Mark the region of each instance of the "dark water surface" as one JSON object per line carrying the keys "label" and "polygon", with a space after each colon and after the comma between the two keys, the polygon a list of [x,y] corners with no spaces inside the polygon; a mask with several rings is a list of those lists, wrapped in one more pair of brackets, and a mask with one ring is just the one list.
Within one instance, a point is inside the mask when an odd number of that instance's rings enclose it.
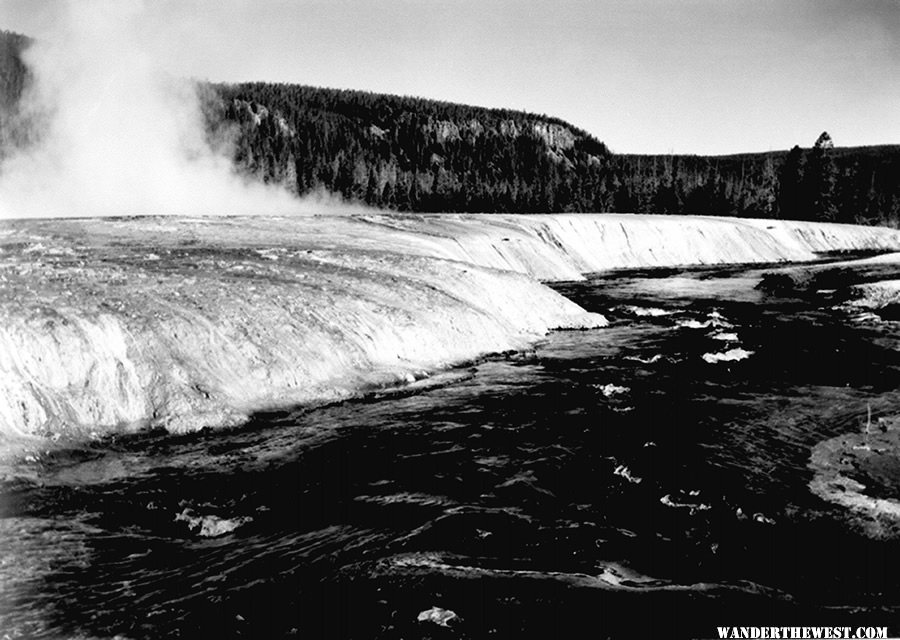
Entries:
{"label": "dark water surface", "polygon": [[[809,450],[824,439],[863,428],[869,407],[874,417],[895,413],[900,385],[900,324],[856,321],[826,302],[766,296],[754,289],[759,273],[723,270],[628,273],[557,287],[561,292],[613,321],[604,331],[555,333],[532,353],[492,360],[432,379],[433,386],[301,412],[260,417],[246,428],[180,437],[154,433],[97,442],[35,461],[0,486],[0,603],[0,637],[105,638],[425,638],[714,637],[716,625],[885,625],[900,634],[900,542],[870,539],[853,526],[843,509],[810,493]],[[457,615],[446,627],[416,618],[432,606]],[[885,473],[900,473],[888,460]]]}

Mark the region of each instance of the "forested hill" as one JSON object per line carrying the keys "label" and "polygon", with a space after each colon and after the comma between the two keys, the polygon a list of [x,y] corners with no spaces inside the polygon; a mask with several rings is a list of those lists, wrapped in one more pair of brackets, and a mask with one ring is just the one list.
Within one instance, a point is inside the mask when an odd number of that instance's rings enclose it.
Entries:
{"label": "forested hill", "polygon": [[[408,211],[510,212],[597,211],[688,213],[900,224],[900,146],[836,148],[827,134],[792,150],[716,157],[680,155],[652,156],[611,153],[603,143],[586,132],[555,118],[515,111],[469,106],[424,99],[284,84],[204,84],[201,91],[211,139],[226,137],[239,169],[302,194],[323,190],[379,207]],[[9,120],[2,117],[27,82],[27,73],[17,54],[28,40],[14,34],[0,33],[0,146],[10,139]]]}
{"label": "forested hill", "polygon": [[680,155],[659,156],[612,154],[602,142],[561,120],[519,112],[487,109],[415,98],[279,84],[214,85],[210,122],[240,124],[234,152],[239,165],[267,180],[284,181],[301,193],[322,188],[371,205],[408,211],[482,211],[493,212],[606,211],[763,217],[895,224],[900,223],[900,146],[837,148],[826,132],[807,149],[715,157]]}
{"label": "forested hill", "polygon": [[560,120],[514,111],[481,108],[422,99],[292,85],[256,83],[212,86],[219,99],[209,121],[241,124],[235,152],[238,163],[266,179],[285,180],[301,193],[321,188],[374,205],[403,210],[430,211],[514,211],[595,210],[603,206],[599,189],[609,170],[610,155],[604,143]]}

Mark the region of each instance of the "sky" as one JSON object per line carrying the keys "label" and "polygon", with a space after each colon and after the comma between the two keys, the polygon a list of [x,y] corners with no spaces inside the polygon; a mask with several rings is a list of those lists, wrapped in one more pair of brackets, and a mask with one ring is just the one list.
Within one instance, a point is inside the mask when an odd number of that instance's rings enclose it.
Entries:
{"label": "sky", "polygon": [[[217,81],[263,80],[411,95],[490,107],[519,109],[559,117],[591,133],[616,152],[720,154],[808,146],[826,129],[838,146],[900,143],[900,0],[514,0],[143,0],[143,33],[164,67],[175,74]],[[0,28],[39,37],[49,32],[64,0],[0,0]]]}

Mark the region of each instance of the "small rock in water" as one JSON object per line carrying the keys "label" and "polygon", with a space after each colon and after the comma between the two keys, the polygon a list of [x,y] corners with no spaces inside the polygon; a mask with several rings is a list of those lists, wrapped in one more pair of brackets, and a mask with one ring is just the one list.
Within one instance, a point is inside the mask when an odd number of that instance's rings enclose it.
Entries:
{"label": "small rock in water", "polygon": [[620,464],[614,470],[613,474],[621,477],[634,484],[639,484],[642,480],[642,478],[633,475],[628,467]]}
{"label": "small rock in water", "polygon": [[189,529],[192,531],[199,529],[198,533],[202,537],[216,537],[230,533],[245,523],[252,521],[251,517],[243,517],[232,519],[224,519],[213,515],[199,516],[195,516],[190,508],[186,508],[181,512],[175,515],[175,521],[183,521],[187,523]]}
{"label": "small rock in water", "polygon": [[642,364],[653,364],[661,360],[663,356],[660,354],[655,354],[649,358],[645,358],[638,356],[625,356],[624,360],[628,360],[638,362]]}
{"label": "small rock in water", "polygon": [[418,614],[417,620],[420,622],[431,622],[440,626],[448,627],[450,622],[459,619],[456,613],[450,610],[449,610],[434,606],[431,608],[423,611]]}
{"label": "small rock in water", "polygon": [[612,410],[618,413],[626,413],[631,411],[635,408],[628,406],[622,406],[618,407],[612,407]]}
{"label": "small rock in water", "polygon": [[593,385],[599,389],[604,396],[609,397],[616,395],[625,393],[630,390],[628,387],[616,385],[612,383],[610,383],[603,385]]}
{"label": "small rock in water", "polygon": [[710,321],[701,322],[696,320],[691,319],[678,322],[677,325],[678,327],[692,329],[699,329],[708,328],[713,323]]}
{"label": "small rock in water", "polygon": [[755,352],[746,350],[742,348],[734,348],[722,353],[707,353],[702,356],[703,360],[710,364],[714,364],[720,362],[740,361],[750,357]]}
{"label": "small rock in water", "polygon": [[652,307],[642,307],[634,305],[627,305],[622,308],[634,315],[641,317],[658,317],[672,314],[673,312],[658,308]]}
{"label": "small rock in water", "polygon": [[660,499],[660,503],[668,507],[677,508],[683,508],[689,510],[690,515],[694,515],[698,512],[707,511],[711,509],[710,505],[703,503],[680,503],[673,500],[671,494],[667,494]]}
{"label": "small rock in water", "polygon": [[713,310],[707,314],[708,317],[713,324],[720,327],[725,326],[732,326],[725,318],[722,314],[717,311]]}

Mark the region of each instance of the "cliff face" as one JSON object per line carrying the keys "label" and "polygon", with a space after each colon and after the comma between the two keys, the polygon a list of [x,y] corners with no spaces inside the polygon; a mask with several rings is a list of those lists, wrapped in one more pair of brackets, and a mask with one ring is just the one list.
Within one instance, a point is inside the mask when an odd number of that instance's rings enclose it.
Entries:
{"label": "cliff face", "polygon": [[414,380],[429,371],[489,353],[522,348],[554,327],[581,328],[603,326],[603,318],[586,312],[534,279],[578,279],[585,272],[621,267],[749,262],[810,259],[819,250],[900,248],[900,234],[886,229],[657,216],[454,216],[408,217],[375,215],[290,218],[162,218],[6,221],[0,227],[0,442],[4,448],[23,436],[66,436],[153,425],[180,431],[239,423],[253,411],[345,397],[375,385]]}

